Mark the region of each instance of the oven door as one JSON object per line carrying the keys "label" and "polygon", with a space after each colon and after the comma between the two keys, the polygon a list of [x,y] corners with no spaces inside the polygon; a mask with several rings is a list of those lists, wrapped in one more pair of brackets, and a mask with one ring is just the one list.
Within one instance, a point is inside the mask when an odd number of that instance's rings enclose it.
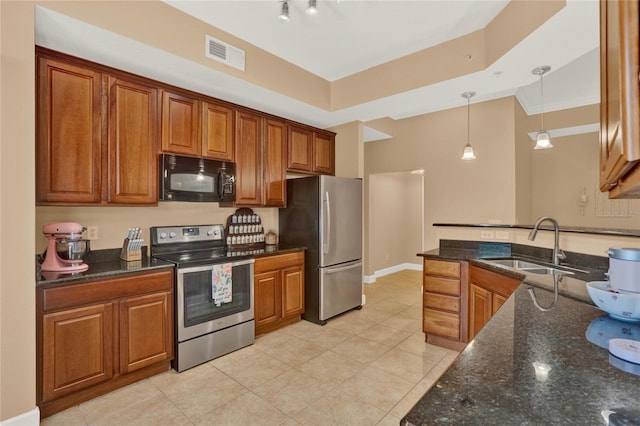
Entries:
{"label": "oven door", "polygon": [[223,301],[213,296],[214,276],[228,263],[222,262],[204,266],[177,268],[177,274],[177,329],[178,343],[244,322],[254,319],[254,287],[253,283],[254,269],[254,259],[248,259],[239,261],[228,262],[231,272],[231,282],[227,284],[227,295]]}

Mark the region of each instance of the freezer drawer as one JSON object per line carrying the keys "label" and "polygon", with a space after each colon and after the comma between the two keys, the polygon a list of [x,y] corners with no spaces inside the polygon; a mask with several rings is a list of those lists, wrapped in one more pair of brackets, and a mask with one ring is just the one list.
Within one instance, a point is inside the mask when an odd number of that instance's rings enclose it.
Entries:
{"label": "freezer drawer", "polygon": [[322,321],[361,305],[363,289],[362,284],[362,277],[363,269],[362,260],[351,262],[331,267],[319,268],[320,272],[320,294],[319,319]]}

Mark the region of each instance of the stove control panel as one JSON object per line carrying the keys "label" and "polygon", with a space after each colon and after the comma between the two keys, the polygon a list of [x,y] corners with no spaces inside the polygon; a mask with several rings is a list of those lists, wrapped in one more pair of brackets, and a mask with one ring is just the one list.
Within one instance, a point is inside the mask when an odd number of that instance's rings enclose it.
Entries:
{"label": "stove control panel", "polygon": [[212,241],[224,241],[224,226],[221,224],[214,224],[212,225],[197,225],[175,226],[153,227],[150,229],[151,233],[152,244],[184,243],[187,242]]}

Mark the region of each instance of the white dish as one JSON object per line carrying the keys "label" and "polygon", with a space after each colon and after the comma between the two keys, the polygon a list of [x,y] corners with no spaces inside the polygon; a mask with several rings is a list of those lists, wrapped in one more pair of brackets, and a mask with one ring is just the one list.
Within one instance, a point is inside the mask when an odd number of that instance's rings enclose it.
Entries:
{"label": "white dish", "polygon": [[612,317],[623,321],[634,322],[640,322],[640,294],[613,290],[608,281],[593,281],[586,284],[587,290],[594,303],[601,309],[606,312]]}
{"label": "white dish", "polygon": [[622,339],[627,339],[640,340],[640,324],[636,323],[622,322],[611,317],[607,314],[594,319],[587,328],[585,335],[588,341],[605,349],[609,349],[609,340],[617,338]]}

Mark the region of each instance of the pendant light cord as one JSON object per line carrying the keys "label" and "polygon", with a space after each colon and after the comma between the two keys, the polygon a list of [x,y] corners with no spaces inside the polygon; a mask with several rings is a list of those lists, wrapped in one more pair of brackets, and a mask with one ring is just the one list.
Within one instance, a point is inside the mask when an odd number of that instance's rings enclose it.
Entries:
{"label": "pendant light cord", "polygon": [[542,130],[544,130],[545,129],[544,124],[544,93],[543,78],[543,74],[540,74],[541,86],[541,118]]}
{"label": "pendant light cord", "polygon": [[468,97],[467,100],[468,104],[467,111],[468,120],[467,118],[467,145],[471,144],[470,143],[470,97]]}

